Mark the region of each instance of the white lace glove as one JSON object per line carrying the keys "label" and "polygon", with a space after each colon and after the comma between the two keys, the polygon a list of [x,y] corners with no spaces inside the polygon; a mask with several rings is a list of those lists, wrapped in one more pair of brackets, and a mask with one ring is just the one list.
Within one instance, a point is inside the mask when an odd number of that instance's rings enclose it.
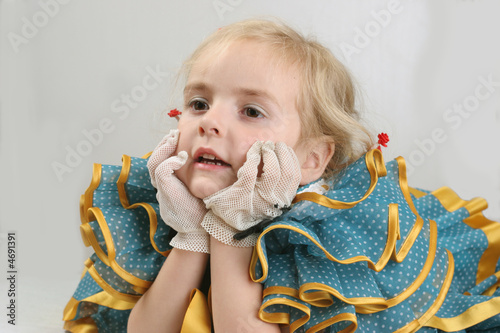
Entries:
{"label": "white lace glove", "polygon": [[[253,227],[263,221],[272,219],[282,214],[282,210],[290,206],[298,188],[301,178],[300,164],[292,148],[281,142],[275,144],[270,141],[264,142],[258,141],[252,145],[247,154],[247,160],[238,171],[237,180],[234,184],[203,199],[208,210],[202,223],[203,228],[211,235],[220,241],[226,244],[239,247],[250,247],[256,244],[258,234],[252,234],[241,240],[234,239],[235,234]],[[262,156],[263,164],[262,174],[258,176]]]}
{"label": "white lace glove", "polygon": [[209,236],[205,230],[201,227],[201,222],[207,211],[203,201],[193,196],[182,182],[175,176],[174,171],[182,167],[185,163],[188,157],[185,151],[179,152],[177,156],[171,156],[175,150],[177,146],[179,130],[172,130],[157,146],[150,157],[147,164],[153,186],[157,188],[157,197],[160,208],[160,214],[164,222],[172,228],[177,231],[177,235],[171,240],[170,245],[176,248],[196,252],[209,253]]}

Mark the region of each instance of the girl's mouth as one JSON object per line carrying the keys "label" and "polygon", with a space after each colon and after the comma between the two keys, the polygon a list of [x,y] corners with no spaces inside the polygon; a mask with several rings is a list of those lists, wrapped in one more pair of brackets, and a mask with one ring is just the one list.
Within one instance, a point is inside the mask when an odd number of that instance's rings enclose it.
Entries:
{"label": "girl's mouth", "polygon": [[217,159],[215,155],[205,153],[201,155],[196,159],[196,162],[205,164],[221,166],[231,166],[231,165],[219,159]]}

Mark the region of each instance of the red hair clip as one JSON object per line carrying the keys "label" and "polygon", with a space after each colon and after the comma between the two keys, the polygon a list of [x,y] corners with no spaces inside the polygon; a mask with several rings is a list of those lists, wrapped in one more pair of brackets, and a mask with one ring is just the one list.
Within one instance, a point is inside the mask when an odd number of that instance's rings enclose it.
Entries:
{"label": "red hair clip", "polygon": [[387,143],[389,142],[389,138],[388,134],[384,133],[380,133],[379,135],[378,133],[378,141],[379,147],[378,145],[377,149],[381,150],[381,146],[386,147],[387,147]]}
{"label": "red hair clip", "polygon": [[175,117],[178,121],[179,119],[179,115],[183,114],[182,113],[182,112],[178,110],[176,108],[171,110],[170,111],[168,114],[170,117]]}

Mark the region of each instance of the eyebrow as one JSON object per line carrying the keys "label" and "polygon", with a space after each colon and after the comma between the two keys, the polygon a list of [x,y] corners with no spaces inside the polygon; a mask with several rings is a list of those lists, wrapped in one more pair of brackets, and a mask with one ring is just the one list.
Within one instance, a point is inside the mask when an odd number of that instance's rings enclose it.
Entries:
{"label": "eyebrow", "polygon": [[190,84],[188,84],[186,85],[183,92],[185,94],[192,90],[197,91],[210,91],[210,90],[209,86],[204,83],[200,82],[196,83],[197,82]]}
{"label": "eyebrow", "polygon": [[[270,100],[273,103],[278,106],[279,104],[275,97],[264,90],[258,89],[248,88],[235,86],[237,87],[232,88],[239,94],[247,96],[252,96],[259,97]],[[199,91],[204,92],[208,91],[208,92],[212,91],[210,86],[202,82],[194,82],[185,86],[184,90],[184,94],[186,94],[190,91]]]}
{"label": "eyebrow", "polygon": [[240,88],[236,87],[235,89],[240,93],[247,96],[252,96],[261,97],[269,100],[276,105],[279,105],[278,101],[276,100],[274,96],[268,93],[264,90],[258,89]]}

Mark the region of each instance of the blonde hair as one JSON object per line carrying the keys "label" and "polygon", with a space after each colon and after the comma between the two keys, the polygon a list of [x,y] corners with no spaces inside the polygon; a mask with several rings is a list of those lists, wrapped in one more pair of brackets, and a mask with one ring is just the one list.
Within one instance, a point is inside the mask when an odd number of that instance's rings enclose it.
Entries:
{"label": "blonde hair", "polygon": [[221,53],[234,42],[244,40],[250,40],[265,44],[271,48],[278,64],[285,64],[296,67],[301,78],[300,92],[296,104],[301,120],[301,140],[322,139],[335,144],[335,152],[331,160],[326,167],[324,176],[336,174],[342,169],[356,160],[373,146],[373,141],[369,132],[360,122],[359,112],[355,108],[355,92],[353,83],[349,73],[342,63],[337,60],[329,50],[317,42],[298,33],[284,23],[266,20],[245,20],[224,27],[218,30],[205,39],[185,62],[183,68],[187,78],[193,65],[201,55],[210,52]]}

